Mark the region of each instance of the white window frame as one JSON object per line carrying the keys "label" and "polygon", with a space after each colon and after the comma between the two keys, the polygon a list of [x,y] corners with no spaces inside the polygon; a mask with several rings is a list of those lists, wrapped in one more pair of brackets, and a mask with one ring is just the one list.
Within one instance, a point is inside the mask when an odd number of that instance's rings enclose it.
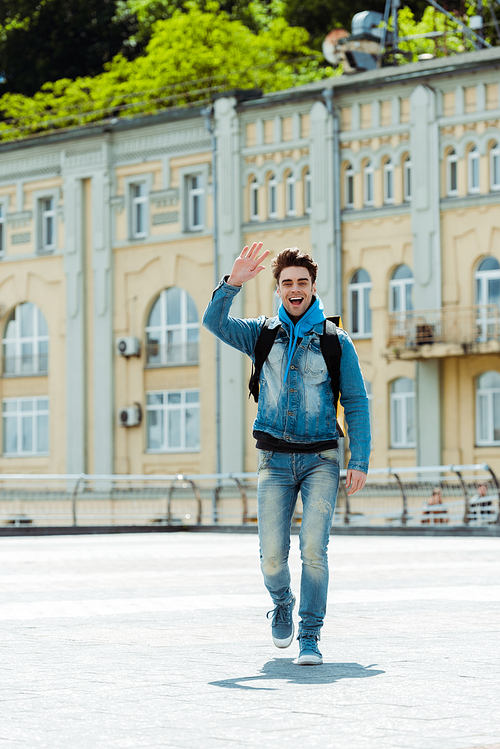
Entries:
{"label": "white window frame", "polygon": [[[200,407],[199,388],[186,389],[153,391],[147,391],[146,396],[146,453],[186,453],[199,452],[201,448]],[[162,443],[160,447],[150,447],[150,433],[149,414],[153,411],[162,412]],[[194,446],[187,446],[186,441],[188,411],[196,411],[198,419],[198,443]],[[180,445],[172,446],[168,445],[169,417],[173,412],[180,412]],[[148,396],[161,395],[164,403],[158,404],[148,404]],[[168,404],[168,395],[180,395],[180,403]],[[197,401],[189,402],[185,399],[188,393],[195,393],[199,396]]]}
{"label": "white window frame", "polygon": [[411,202],[412,195],[411,192],[411,180],[412,164],[410,155],[407,155],[403,163],[403,198],[404,202]]}
{"label": "white window frame", "polygon": [[310,169],[308,168],[304,175],[304,214],[310,215],[312,211],[312,181]]}
{"label": "white window frame", "polygon": [[[489,299],[489,285],[490,281],[500,281],[500,269],[482,270],[478,268],[475,273],[474,277],[475,281],[475,288],[476,304],[478,307],[478,317],[476,322],[479,335],[479,341],[486,342],[489,338],[489,332],[490,328],[494,331],[496,331],[497,320],[496,315],[492,318],[488,317],[488,305],[495,303]],[[480,267],[486,258],[483,258],[479,266]]]}
{"label": "white window frame", "polygon": [[[409,423],[408,419],[411,408],[413,420],[413,430],[415,430],[415,391],[410,391],[398,393],[394,392],[393,388],[397,380],[395,380],[391,383],[390,402],[391,444],[391,449],[402,449],[415,448],[416,444],[415,435],[412,439],[408,439]],[[397,440],[398,430],[403,439]],[[410,378],[397,378],[400,379],[406,379],[410,380]]]}
{"label": "white window frame", "polygon": [[368,207],[372,207],[374,204],[374,170],[373,163],[370,159],[365,165],[363,171],[363,185],[364,195],[363,193],[364,206]]}
{"label": "white window frame", "polygon": [[[39,315],[43,317],[48,331],[47,323],[40,308],[31,302],[33,315],[32,324],[33,334],[30,336],[21,336],[20,325],[20,309],[26,302],[16,306],[14,310],[14,320],[11,315],[7,324],[2,341],[2,368],[3,376],[13,377],[24,376],[46,376],[48,373],[49,337],[48,333],[44,335],[40,334]],[[14,366],[12,371],[7,371],[5,359],[7,346],[14,347]],[[32,368],[24,369],[23,364],[23,347],[30,345],[33,352],[30,355],[32,364]],[[47,343],[47,354],[39,354],[39,343]],[[14,336],[6,337],[7,329],[13,322]],[[46,368],[41,367],[41,357],[46,357]]]}
{"label": "white window frame", "polygon": [[394,204],[394,165],[392,160],[386,160],[383,165],[383,175],[384,197],[384,205],[390,205]]}
{"label": "white window frame", "polygon": [[480,156],[478,146],[474,146],[469,149],[467,156],[468,168],[468,194],[478,194],[480,191]]}
{"label": "white window frame", "polygon": [[[186,176],[187,226],[188,231],[193,232],[203,231],[205,228],[205,182],[202,174],[198,172]],[[193,183],[196,179],[196,184]]]}
{"label": "white window frame", "polygon": [[[33,204],[35,208],[35,246],[37,254],[51,254],[58,250],[58,227],[59,223],[58,219],[60,210],[59,206],[60,192],[58,188],[53,190],[37,190],[33,192]],[[47,230],[46,221],[49,216],[52,220],[53,224],[53,242],[47,243]],[[52,200],[52,205],[50,209],[46,211],[43,204],[45,200]]]}
{"label": "white window frame", "polygon": [[[209,164],[202,164],[179,168],[179,183],[182,187],[182,220],[183,232],[188,233],[198,233],[208,230],[206,225],[207,219],[206,211],[207,207],[207,194],[209,194],[211,189],[209,182]],[[193,207],[190,203],[190,198],[194,197],[190,189],[190,178],[201,176],[201,189],[203,193],[198,192],[197,194],[201,199],[201,217],[202,223],[197,225],[193,224]]]}
{"label": "white window frame", "polygon": [[286,217],[295,217],[296,213],[296,180],[292,171],[287,176],[285,181],[286,201]]}
{"label": "white window frame", "polygon": [[[48,396],[40,396],[36,397],[4,398],[2,401],[2,419],[3,453],[3,457],[20,457],[43,456],[49,455],[49,451],[41,451],[37,450],[39,441],[38,424],[37,416],[47,416],[47,430],[46,441],[49,446],[50,430],[50,405]],[[14,452],[6,452],[6,419],[16,419],[16,434],[17,450]],[[29,451],[23,451],[22,446],[23,423],[26,419],[31,421],[31,432],[33,449]],[[8,412],[4,410],[4,404],[13,402],[17,402],[18,406],[16,412]],[[28,403],[32,402],[32,410],[21,411],[21,403]],[[47,401],[47,408],[36,408],[40,401]]]}
{"label": "white window frame", "polygon": [[[124,184],[126,209],[128,228],[128,237],[129,241],[134,241],[138,239],[144,239],[148,237],[150,233],[150,206],[149,202],[153,181],[153,174],[144,172],[143,173],[126,176]],[[143,205],[144,231],[140,232],[137,229],[137,225],[135,217],[135,209],[137,205]],[[133,193],[135,187],[144,185],[145,195],[135,199]]]}
{"label": "white window frame", "polygon": [[[389,306],[390,312],[403,313],[413,310],[413,302],[408,308],[407,303],[407,288],[409,287],[413,290],[414,282],[414,278],[396,278],[392,277],[389,282]],[[397,289],[399,292],[398,297],[403,302],[397,310],[394,304],[394,293]],[[410,292],[410,298],[411,296],[411,290]]]}
{"label": "white window frame", "polygon": [[[186,290],[180,287],[169,287],[168,289],[164,289],[156,299],[151,309],[145,331],[146,335],[146,368],[199,365],[199,319],[195,322],[188,322],[188,304],[190,299],[196,309],[195,301]],[[169,324],[167,310],[167,297],[172,288],[177,288],[181,292],[180,299],[180,322],[175,324]],[[170,356],[169,336],[173,333],[180,333],[180,342],[175,346],[180,346],[181,356],[177,359]],[[159,356],[157,361],[151,361],[149,349],[153,344],[148,344],[148,334],[158,335],[159,341]],[[149,325],[153,308],[157,303],[160,308],[160,325]],[[190,340],[188,331],[194,330],[198,333],[196,341]],[[196,350],[196,357],[192,354]]]}
{"label": "white window frame", "polygon": [[277,175],[273,173],[269,178],[267,183],[268,211],[268,219],[274,220],[278,218],[278,181],[276,176]]}
{"label": "white window frame", "polygon": [[[500,438],[495,441],[494,434],[495,429],[494,416],[494,400],[496,395],[500,400],[500,382],[498,387],[481,388],[479,383],[482,376],[489,373],[487,371],[476,379],[476,446],[500,446]],[[487,401],[484,411],[486,415],[486,425],[481,424],[481,416],[483,412],[480,403],[483,398]],[[482,439],[480,435],[486,432],[487,436]],[[497,427],[500,431],[500,422]],[[484,425],[486,429],[481,429]]]}
{"label": "white window frame", "polygon": [[500,142],[495,142],[490,149],[490,191],[500,191]]}
{"label": "white window frame", "polygon": [[[131,237],[135,239],[140,238],[144,238],[148,236],[148,202],[147,185],[146,181],[143,180],[134,182],[129,185],[130,194],[131,217]],[[136,190],[143,190],[142,194],[136,195],[134,194]],[[141,218],[139,222],[139,214],[141,214]],[[138,225],[142,223],[142,229]]]}
{"label": "white window frame", "polygon": [[[371,279],[368,281],[354,282],[351,280],[348,287],[349,308],[350,328],[350,334],[352,339],[368,338],[372,338],[371,312],[370,307],[370,294],[372,287]],[[358,316],[359,330],[354,332],[354,306],[353,299],[355,294],[357,294],[358,304]],[[369,330],[365,330],[365,321],[366,305],[368,305],[370,325]]]}
{"label": "white window frame", "polygon": [[355,205],[354,198],[354,179],[355,171],[350,162],[345,168],[344,177],[345,207],[347,209],[353,209]]}
{"label": "white window frame", "polygon": [[250,221],[255,222],[260,220],[259,211],[259,184],[256,176],[254,176],[249,185],[250,212],[249,211]]}
{"label": "white window frame", "polygon": [[446,155],[446,193],[448,197],[458,197],[458,156],[454,150]]}

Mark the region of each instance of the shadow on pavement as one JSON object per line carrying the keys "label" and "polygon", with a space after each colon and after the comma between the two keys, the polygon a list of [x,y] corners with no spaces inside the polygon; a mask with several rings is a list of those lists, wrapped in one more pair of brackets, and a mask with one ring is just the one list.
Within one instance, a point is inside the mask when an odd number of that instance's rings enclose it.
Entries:
{"label": "shadow on pavement", "polygon": [[374,664],[365,667],[357,663],[325,663],[320,666],[298,666],[292,658],[276,658],[265,663],[258,675],[221,680],[208,683],[211,685],[225,688],[248,689],[273,691],[277,687],[264,686],[265,682],[281,680],[290,683],[303,685],[310,684],[332,684],[342,679],[365,678],[384,674],[386,671],[373,669]]}

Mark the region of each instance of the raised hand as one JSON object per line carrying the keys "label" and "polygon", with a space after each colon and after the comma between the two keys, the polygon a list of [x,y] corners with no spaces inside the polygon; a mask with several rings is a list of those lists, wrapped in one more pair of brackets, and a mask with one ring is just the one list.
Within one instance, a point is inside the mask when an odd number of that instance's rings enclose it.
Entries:
{"label": "raised hand", "polygon": [[231,274],[227,282],[231,285],[237,286],[241,286],[247,281],[252,279],[264,269],[262,262],[269,254],[268,249],[259,255],[263,246],[263,242],[254,242],[251,247],[245,246],[240,254],[234,262]]}

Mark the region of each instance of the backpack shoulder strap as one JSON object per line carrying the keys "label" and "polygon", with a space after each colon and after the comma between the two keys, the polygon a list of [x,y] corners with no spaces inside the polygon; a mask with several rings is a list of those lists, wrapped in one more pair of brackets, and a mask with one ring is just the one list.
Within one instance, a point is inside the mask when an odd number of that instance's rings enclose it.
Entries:
{"label": "backpack shoulder strap", "polygon": [[[327,318],[324,322],[324,333],[320,336],[320,343],[321,349],[328,371],[330,377],[333,396],[334,409],[337,410],[340,393],[340,368],[342,351],[337,332],[337,327],[340,320],[340,316]],[[338,423],[339,432],[343,437],[343,432]]]}
{"label": "backpack shoulder strap", "polygon": [[256,403],[258,402],[259,394],[259,385],[261,369],[269,354],[276,338],[280,325],[270,328],[271,318],[266,318],[254,348],[254,361],[251,376],[248,384],[249,390],[249,398],[252,394]]}

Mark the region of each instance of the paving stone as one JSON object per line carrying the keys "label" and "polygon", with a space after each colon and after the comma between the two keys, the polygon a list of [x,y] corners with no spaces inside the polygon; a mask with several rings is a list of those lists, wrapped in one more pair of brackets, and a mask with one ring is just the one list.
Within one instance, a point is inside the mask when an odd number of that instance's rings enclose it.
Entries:
{"label": "paving stone", "polygon": [[[499,538],[350,536],[331,537],[329,610],[321,642],[325,663],[319,667],[296,666],[297,642],[284,652],[273,648],[266,612],[272,607],[260,577],[257,537],[250,535],[177,533],[5,538],[0,539],[0,664],[0,749],[24,747],[31,749],[209,749],[278,747],[300,749],[500,749],[500,553]],[[295,591],[299,580],[298,538],[292,538],[291,563]]]}

